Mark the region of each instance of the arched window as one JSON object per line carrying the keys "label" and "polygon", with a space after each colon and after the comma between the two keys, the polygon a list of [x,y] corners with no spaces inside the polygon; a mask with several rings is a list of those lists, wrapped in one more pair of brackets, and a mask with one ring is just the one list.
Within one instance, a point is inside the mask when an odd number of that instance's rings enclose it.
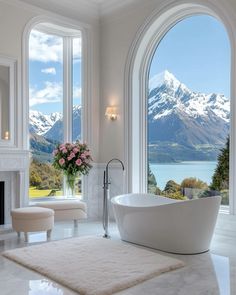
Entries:
{"label": "arched window", "polygon": [[147,125],[148,129],[147,136],[148,191],[154,193],[177,199],[188,199],[222,194],[222,205],[229,205],[229,151],[227,143],[230,127],[230,45],[227,33],[221,22],[209,15],[198,15],[183,19],[169,30],[158,45],[151,61],[149,73],[149,88],[147,102]]}
{"label": "arched window", "polygon": [[[82,114],[82,99],[81,95],[82,83],[81,75],[82,71],[81,63],[82,55],[82,35],[80,30],[73,29],[45,22],[35,25],[31,31],[29,37],[28,75],[29,87],[29,133],[30,147],[32,155],[29,177],[29,196],[31,200],[39,199],[52,199],[56,197],[65,195],[63,175],[52,166],[53,152],[57,144],[65,142],[74,142],[82,138],[81,120]],[[81,198],[81,179],[78,180],[76,196]]]}
{"label": "arched window", "polygon": [[[230,41],[231,57],[230,71],[228,72],[228,76],[232,82],[229,93],[224,95],[232,98],[231,103],[232,106],[230,112],[231,123],[230,130],[230,138],[229,185],[229,196],[230,212],[236,214],[236,207],[235,188],[233,184],[236,182],[236,160],[234,151],[236,145],[235,128],[236,128],[234,119],[236,115],[234,105],[234,98],[236,94],[235,75],[236,62],[235,57],[235,36],[233,28],[233,22],[230,17],[230,13],[227,9],[220,1],[211,4],[201,5],[188,2],[182,4],[168,4],[160,10],[159,8],[150,16],[140,29],[130,49],[126,63],[125,76],[125,104],[124,108],[125,120],[124,128],[125,138],[125,159],[127,170],[127,176],[126,183],[127,191],[134,192],[146,192],[148,187],[148,151],[147,146],[148,136],[147,117],[148,102],[147,98],[149,91],[149,73],[150,67],[155,51],[162,40],[175,25],[187,18],[202,15],[210,16],[216,19],[224,27]],[[188,84],[179,75],[174,73],[179,81]],[[185,85],[194,91],[202,91],[199,89],[195,89],[190,85]],[[211,91],[219,94],[217,88],[216,91]],[[202,89],[203,92],[209,92]]]}

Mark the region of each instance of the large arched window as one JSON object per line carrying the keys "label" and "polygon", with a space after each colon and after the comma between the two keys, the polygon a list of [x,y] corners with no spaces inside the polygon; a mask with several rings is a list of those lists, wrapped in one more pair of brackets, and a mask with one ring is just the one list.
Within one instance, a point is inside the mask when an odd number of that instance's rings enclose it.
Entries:
{"label": "large arched window", "polygon": [[[82,135],[81,123],[82,111],[82,100],[81,96],[82,82],[81,76],[82,70],[81,66],[82,52],[82,35],[80,30],[73,29],[45,22],[35,25],[31,31],[29,37],[28,75],[29,87],[29,142],[32,155],[29,177],[29,196],[31,200],[40,199],[50,199],[65,195],[65,190],[63,176],[59,171],[52,167],[52,153],[58,143],[69,142],[74,142],[81,139]],[[81,198],[81,179],[78,179],[76,195]]]}
{"label": "large arched window", "polygon": [[[125,79],[125,104],[124,108],[125,118],[125,158],[127,169],[127,191],[134,192],[143,192],[147,191],[148,183],[148,151],[147,147],[148,133],[147,115],[146,112],[148,108],[147,104],[148,102],[147,98],[149,86],[149,71],[152,58],[158,45],[167,33],[179,22],[185,19],[199,15],[208,15],[214,18],[223,24],[227,32],[228,37],[230,41],[231,55],[230,76],[229,80],[233,82],[230,86],[230,93],[224,95],[234,98],[236,94],[235,75],[236,62],[235,57],[235,48],[234,46],[236,38],[233,28],[233,23],[230,18],[230,13],[224,5],[219,1],[212,4],[206,3],[206,5],[194,4],[187,1],[185,4],[168,4],[161,9],[154,11],[141,28],[130,49],[126,64]],[[235,188],[233,184],[236,182],[236,175],[235,171],[236,165],[236,159],[234,151],[236,146],[235,127],[235,112],[234,101],[232,98],[230,116],[231,120],[230,133],[230,159],[229,164],[230,168],[229,179],[229,196],[230,212],[236,214],[236,207]],[[180,76],[176,75],[177,79],[181,80]],[[187,81],[179,81],[185,83]],[[186,85],[190,88],[191,85]]]}
{"label": "large arched window", "polygon": [[183,19],[168,31],[156,48],[150,65],[149,76],[149,87],[147,100],[147,148],[148,176],[148,191],[154,193],[177,199],[189,199],[222,194],[222,205],[229,205],[229,146],[226,142],[229,138],[230,122],[230,45],[227,33],[221,22],[208,15],[198,15]]}

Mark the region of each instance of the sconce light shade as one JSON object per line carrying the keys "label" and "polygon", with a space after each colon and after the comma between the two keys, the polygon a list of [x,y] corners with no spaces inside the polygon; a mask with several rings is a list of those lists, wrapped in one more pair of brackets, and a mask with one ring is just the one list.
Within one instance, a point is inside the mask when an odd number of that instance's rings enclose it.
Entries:
{"label": "sconce light shade", "polygon": [[4,140],[9,140],[9,131],[5,131],[4,136]]}
{"label": "sconce light shade", "polygon": [[109,107],[107,107],[106,110],[105,115],[113,121],[117,119],[118,114],[117,107],[111,106]]}

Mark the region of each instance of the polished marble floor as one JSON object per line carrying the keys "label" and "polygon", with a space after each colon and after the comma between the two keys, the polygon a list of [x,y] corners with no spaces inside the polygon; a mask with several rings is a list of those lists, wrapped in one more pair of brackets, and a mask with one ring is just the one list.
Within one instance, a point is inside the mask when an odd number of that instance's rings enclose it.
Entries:
{"label": "polished marble floor", "polygon": [[[164,254],[182,259],[187,264],[184,268],[164,274],[116,294],[123,295],[219,295],[232,295],[236,294],[236,216],[221,214],[218,219],[215,234],[212,243],[210,252],[198,255],[178,255]],[[0,256],[0,295],[71,295],[76,293],[42,276]],[[53,240],[68,238],[76,236],[93,235],[103,235],[102,227],[100,222],[88,222],[80,223],[78,229],[74,228],[72,223],[69,222],[65,223],[56,223],[52,235]],[[26,246],[23,240],[17,240],[16,233],[11,232],[6,234],[0,233],[0,252],[9,249]],[[46,234],[42,233],[31,233],[29,239],[29,245],[45,242],[46,238]],[[119,239],[119,235],[115,224],[111,224],[111,234],[113,239]]]}

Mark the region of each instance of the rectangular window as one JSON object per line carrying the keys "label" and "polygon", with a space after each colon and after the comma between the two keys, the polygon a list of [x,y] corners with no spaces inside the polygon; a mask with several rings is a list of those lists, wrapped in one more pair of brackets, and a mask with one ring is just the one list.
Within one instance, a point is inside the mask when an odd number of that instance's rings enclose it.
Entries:
{"label": "rectangular window", "polygon": [[[29,197],[31,201],[44,200],[51,200],[58,197],[63,197],[64,193],[63,183],[63,174],[52,166],[53,152],[57,145],[67,141],[75,141],[81,138],[81,37],[75,38],[74,35],[70,37],[71,31],[68,31],[68,37],[63,27],[61,34],[52,29],[47,23],[48,27],[45,34],[45,26],[41,26],[39,30],[35,29],[31,31],[29,42],[29,121],[30,147],[32,154],[32,158],[30,168],[30,178]],[[81,180],[78,179],[78,188],[75,195],[81,195]],[[68,74],[66,69],[70,69],[70,63],[72,66],[72,74]],[[67,90],[72,88],[72,92]],[[79,30],[77,35],[80,36]]]}

